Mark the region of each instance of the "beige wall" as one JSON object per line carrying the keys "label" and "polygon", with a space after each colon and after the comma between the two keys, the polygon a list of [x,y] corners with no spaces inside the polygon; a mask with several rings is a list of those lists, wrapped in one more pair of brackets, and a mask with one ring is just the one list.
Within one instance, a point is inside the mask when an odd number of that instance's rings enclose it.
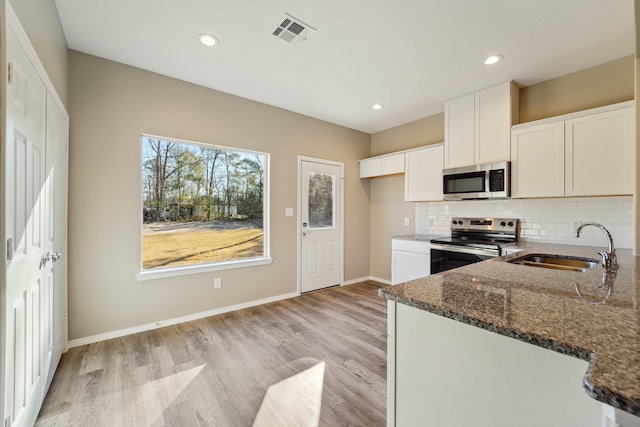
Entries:
{"label": "beige wall", "polygon": [[[369,276],[369,183],[358,178],[358,160],[369,155],[370,135],[276,108],[77,52],[70,51],[70,100],[71,130],[70,138],[69,275],[70,339],[76,339],[296,291],[296,218],[284,216],[285,207],[296,207],[297,154],[345,162],[345,281]],[[138,282],[135,277],[139,270],[141,236],[140,133],[150,134],[267,152],[271,154],[271,254],[275,261],[269,265]],[[213,277],[222,277],[222,289],[213,290]]]}
{"label": "beige wall", "polygon": [[[634,99],[634,57],[627,57],[537,84],[520,90],[520,121],[524,122],[552,116]],[[391,261],[390,238],[395,235],[410,234],[414,233],[415,203],[403,201],[404,181],[401,177],[384,177],[372,179],[370,184],[371,200],[370,254],[371,266],[371,276],[390,281],[391,273],[390,265]],[[371,150],[372,155],[382,154],[439,142],[444,139],[444,114],[439,114],[372,135]],[[403,225],[406,217],[412,222],[409,228]]]}
{"label": "beige wall", "polygon": [[611,62],[576,72],[521,89],[520,94],[520,119],[521,123],[602,106],[634,99],[634,59],[632,55]]}
{"label": "beige wall", "polygon": [[[371,277],[390,281],[391,262],[390,241],[392,236],[414,233],[415,203],[411,202],[404,202],[404,175],[399,176],[370,179],[370,211],[371,219],[370,238],[371,242],[370,253]],[[444,114],[442,113],[371,135],[371,156],[443,142],[444,137]],[[404,225],[404,218],[409,218],[410,222],[409,227]]]}
{"label": "beige wall", "polygon": [[9,2],[13,8],[45,68],[47,73],[64,105],[68,110],[68,52],[66,40],[60,22],[54,0],[10,0]]}

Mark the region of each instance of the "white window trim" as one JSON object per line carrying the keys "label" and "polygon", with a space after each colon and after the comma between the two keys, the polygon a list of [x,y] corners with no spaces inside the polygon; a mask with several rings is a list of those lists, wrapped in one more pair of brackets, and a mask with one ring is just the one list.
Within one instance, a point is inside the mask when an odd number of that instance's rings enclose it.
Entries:
{"label": "white window trim", "polygon": [[[167,137],[143,133],[140,138],[146,137],[155,138],[197,145],[212,146],[227,149],[261,154],[265,156],[265,162],[264,167],[265,173],[263,194],[263,236],[264,256],[260,257],[232,260],[214,263],[186,266],[174,267],[162,269],[142,269],[142,220],[140,223],[140,271],[136,275],[136,280],[141,281],[205,273],[208,272],[250,267],[272,264],[273,259],[270,255],[270,182],[271,175],[270,168],[270,153],[263,152],[247,149],[237,148]],[[142,212],[143,202],[141,193],[139,196],[140,205],[139,212]],[[142,176],[142,160],[138,163],[140,168],[139,175]],[[142,144],[140,144],[140,159],[142,159]]]}
{"label": "white window trim", "polygon": [[271,264],[274,258],[266,257],[259,257],[261,258],[256,258],[228,261],[224,262],[200,265],[189,266],[170,268],[158,270],[148,270],[140,272],[136,276],[136,280],[141,281],[180,276],[232,269]]}

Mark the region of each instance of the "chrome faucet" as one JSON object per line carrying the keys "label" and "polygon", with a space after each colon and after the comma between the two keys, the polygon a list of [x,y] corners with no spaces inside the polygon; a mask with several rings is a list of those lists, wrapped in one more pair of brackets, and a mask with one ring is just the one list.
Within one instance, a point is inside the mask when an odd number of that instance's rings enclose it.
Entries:
{"label": "chrome faucet", "polygon": [[613,272],[618,268],[617,257],[615,252],[613,240],[611,235],[609,231],[602,225],[597,223],[591,222],[586,222],[588,223],[583,223],[577,228],[576,233],[576,237],[580,237],[580,232],[584,227],[589,226],[593,226],[599,228],[606,236],[608,240],[608,251],[599,251],[598,253],[602,258],[602,265],[604,269],[608,272]]}

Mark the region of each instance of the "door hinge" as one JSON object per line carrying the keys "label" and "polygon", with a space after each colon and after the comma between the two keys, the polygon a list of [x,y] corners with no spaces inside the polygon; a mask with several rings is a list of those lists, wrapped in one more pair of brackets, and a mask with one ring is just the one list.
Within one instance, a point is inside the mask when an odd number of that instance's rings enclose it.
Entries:
{"label": "door hinge", "polygon": [[12,68],[12,63],[8,63],[8,83],[11,84],[12,82],[12,72],[13,66]]}
{"label": "door hinge", "polygon": [[13,245],[12,238],[8,238],[6,244],[6,254],[7,260],[12,260],[13,252]]}

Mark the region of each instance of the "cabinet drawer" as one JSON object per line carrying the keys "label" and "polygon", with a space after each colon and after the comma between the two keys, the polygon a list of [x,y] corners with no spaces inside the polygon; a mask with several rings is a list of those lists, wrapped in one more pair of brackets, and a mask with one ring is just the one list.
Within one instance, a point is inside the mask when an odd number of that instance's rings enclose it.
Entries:
{"label": "cabinet drawer", "polygon": [[426,254],[430,254],[430,243],[426,241],[421,241],[398,239],[392,239],[392,250],[396,250]]}

